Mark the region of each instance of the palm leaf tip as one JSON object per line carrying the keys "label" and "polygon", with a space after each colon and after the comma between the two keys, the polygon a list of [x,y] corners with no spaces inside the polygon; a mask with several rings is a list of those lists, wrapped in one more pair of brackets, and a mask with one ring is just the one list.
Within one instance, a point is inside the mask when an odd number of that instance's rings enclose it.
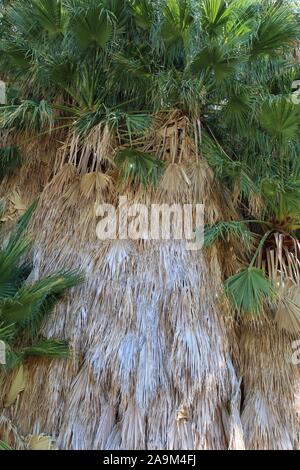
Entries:
{"label": "palm leaf tip", "polygon": [[24,348],[23,352],[25,357],[32,356],[59,358],[69,358],[71,353],[68,343],[66,341],[51,339],[45,339],[30,347]]}
{"label": "palm leaf tip", "polygon": [[9,245],[13,245],[19,241],[26,231],[28,227],[34,213],[37,206],[37,201],[34,201],[26,211],[18,220],[13,230],[10,238]]}
{"label": "palm leaf tip", "polygon": [[1,315],[3,320],[6,325],[14,323],[24,327],[33,326],[36,322],[39,323],[42,317],[47,314],[49,305],[56,305],[50,300],[51,298],[58,299],[65,291],[82,283],[84,278],[82,273],[70,272],[61,272],[56,275],[47,277],[36,282],[32,285],[26,284],[16,293],[14,297],[0,299]]}
{"label": "palm leaf tip", "polygon": [[204,245],[207,247],[213,244],[216,240],[228,241],[231,239],[229,238],[241,240],[248,248],[250,246],[252,239],[251,234],[244,222],[238,221],[230,221],[228,222],[220,222],[212,226],[206,226],[204,232]]}
{"label": "palm leaf tip", "polygon": [[56,295],[62,294],[66,290],[79,285],[84,281],[85,277],[82,272],[72,271],[62,271],[56,275],[50,276],[44,280],[48,287],[48,293]]}
{"label": "palm leaf tip", "polygon": [[0,450],[13,450],[8,444],[3,441],[0,440]]}

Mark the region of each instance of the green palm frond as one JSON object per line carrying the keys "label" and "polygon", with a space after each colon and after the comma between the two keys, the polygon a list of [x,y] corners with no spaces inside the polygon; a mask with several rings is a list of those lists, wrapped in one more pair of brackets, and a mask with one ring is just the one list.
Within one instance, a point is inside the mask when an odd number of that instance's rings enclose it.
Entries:
{"label": "green palm frond", "polygon": [[0,252],[0,340],[5,342],[6,348],[6,361],[5,368],[10,371],[30,355],[40,355],[54,357],[68,357],[69,351],[65,342],[52,339],[38,340],[41,323],[52,311],[66,290],[81,283],[84,277],[81,273],[70,271],[63,271],[30,284],[27,279],[30,272],[30,263],[21,263],[20,259],[25,255],[30,242],[24,235],[36,206],[35,202],[19,220],[12,232],[9,240],[5,243]]}
{"label": "green palm frond", "polygon": [[32,59],[33,61],[32,53],[31,49],[25,44],[21,42],[14,42],[13,39],[9,41],[2,40],[0,48],[1,48],[1,53],[5,56],[6,60],[11,66],[12,70],[16,69],[19,70],[25,71],[30,69],[32,65]]}
{"label": "green palm frond", "polygon": [[134,149],[124,149],[118,153],[116,160],[117,165],[119,169],[121,178],[127,182],[141,184],[144,186],[149,186],[147,185],[156,186],[164,168],[164,164],[162,161],[155,158],[151,155]]}
{"label": "green palm frond", "polygon": [[228,100],[228,101],[223,110],[223,118],[226,124],[234,131],[238,132],[240,135],[244,135],[249,132],[249,128],[251,125],[251,118],[254,114],[255,110],[255,103],[250,94],[245,93],[241,92],[242,93],[231,95]]}
{"label": "green palm frond", "polygon": [[299,26],[294,15],[289,7],[290,6],[281,6],[275,5],[270,7],[266,10],[261,12],[262,17],[259,21],[258,27],[252,43],[251,52],[254,57],[261,54],[275,55],[278,49],[284,50],[284,48],[290,47],[291,43],[299,38]]}
{"label": "green palm frond", "polygon": [[25,254],[29,247],[31,242],[28,238],[22,238],[15,243],[9,245],[0,251],[0,298],[8,298],[9,296],[14,294],[16,290],[19,283],[19,279],[16,275],[20,258]]}
{"label": "green palm frond", "polygon": [[46,339],[37,343],[32,346],[25,348],[22,351],[25,357],[31,356],[36,356],[43,357],[43,356],[55,358],[70,358],[70,350],[67,342],[58,340],[50,339]]}
{"label": "green palm frond", "polygon": [[296,176],[288,177],[290,176],[281,177],[277,176],[272,178],[264,178],[261,183],[261,192],[270,213],[279,221],[289,218],[291,225],[299,224],[300,212],[300,179]]}
{"label": "green palm frond", "polygon": [[51,82],[61,87],[67,91],[71,85],[75,77],[76,71],[76,66],[67,55],[63,55],[60,51],[58,56],[50,55],[46,58],[44,66],[45,71]]}
{"label": "green palm frond", "polygon": [[31,3],[31,11],[34,21],[35,19],[41,28],[48,32],[50,36],[54,36],[61,33],[65,33],[68,22],[68,16],[62,2],[58,0],[33,0]]}
{"label": "green palm frond", "polygon": [[[125,77],[129,80],[134,80],[141,84],[147,80],[148,82],[152,77],[149,62],[146,62],[142,57],[138,55],[134,55],[135,50],[130,53],[127,49],[124,53],[118,53],[113,56],[117,68],[116,72],[125,78]],[[128,45],[129,50],[130,45]]]}
{"label": "green palm frond", "polygon": [[214,171],[216,176],[223,181],[227,179],[230,181],[235,181],[246,170],[246,166],[242,162],[232,159],[219,144],[206,133],[204,133],[200,147],[201,151]]}
{"label": "green palm frond", "polygon": [[275,290],[263,271],[257,268],[251,266],[242,270],[238,273],[228,278],[225,284],[225,291],[233,307],[234,307],[238,314],[243,314],[256,316],[262,313],[264,302],[271,299],[275,296]]}
{"label": "green palm frond", "polygon": [[146,114],[129,114],[125,113],[123,116],[130,141],[131,141],[134,136],[138,136],[142,135],[146,132],[145,131],[149,129],[153,122],[152,117]]}
{"label": "green palm frond", "polygon": [[4,450],[5,451],[9,450],[13,450],[10,446],[3,441],[0,440],[0,450]]}
{"label": "green palm frond", "polygon": [[136,23],[138,27],[142,29],[147,31],[151,30],[153,24],[153,20],[154,12],[153,3],[148,0],[133,0],[131,3],[131,10],[133,14]]}
{"label": "green palm frond", "polygon": [[20,259],[27,251],[31,243],[30,239],[24,235],[27,228],[37,203],[33,203],[25,213],[18,221],[12,231],[9,239],[0,250],[0,298],[6,298],[15,295],[20,286],[28,276],[30,266],[27,262],[20,264]]}
{"label": "green palm frond", "polygon": [[13,350],[7,343],[6,352],[6,361],[5,365],[0,366],[1,369],[5,370],[5,372],[13,371],[16,368],[21,365],[24,360],[24,355],[22,351],[20,350]]}
{"label": "green palm frond", "polygon": [[190,70],[195,74],[201,74],[201,72],[208,72],[213,71],[217,82],[221,82],[230,76],[233,72],[236,64],[236,60],[229,55],[227,49],[226,45],[217,44],[213,44],[206,47],[194,57],[192,62],[190,66]]}
{"label": "green palm frond", "polygon": [[130,133],[139,134],[146,132],[144,131],[148,129],[149,129],[153,122],[152,117],[146,114],[126,114],[126,124],[127,128]]}
{"label": "green palm frond", "polygon": [[144,134],[151,126],[153,122],[152,116],[142,113],[138,114],[128,113],[120,111],[111,111],[106,114],[105,121],[110,125],[112,129],[117,129],[119,133],[122,132],[128,135],[130,140],[133,136],[137,137]]}
{"label": "green palm frond", "polygon": [[0,341],[2,341],[6,343],[9,343],[14,337],[16,332],[15,331],[15,325],[11,324],[11,325],[4,326],[3,324],[0,324]]}
{"label": "green palm frond", "polygon": [[37,22],[33,21],[33,17],[30,5],[26,2],[19,0],[20,1],[13,2],[6,12],[6,19],[12,28],[19,33],[25,38],[32,38],[39,37],[39,32],[40,32]]}
{"label": "green palm frond", "polygon": [[225,0],[204,0],[201,5],[202,9],[202,15],[201,20],[204,30],[213,35],[217,34],[220,30],[220,29],[224,27],[229,19],[230,10]]}
{"label": "green palm frond", "polygon": [[87,47],[95,45],[104,48],[107,43],[113,36],[115,21],[115,16],[108,10],[104,8],[103,2],[94,0],[89,1],[91,2],[80,2],[78,7],[77,4],[72,12],[70,23],[70,28],[79,44],[82,48],[86,49]]}
{"label": "green palm frond", "polygon": [[163,10],[163,19],[161,29],[161,35],[167,51],[167,60],[182,59],[182,53],[184,48],[187,47],[189,30],[193,21],[193,17],[191,13],[191,4],[190,0],[167,0]]}
{"label": "green palm frond", "polygon": [[15,243],[19,241],[24,235],[27,229],[37,206],[37,201],[34,201],[25,212],[17,221],[11,232],[10,238],[9,240],[8,247],[13,247]]}
{"label": "green palm frond", "polygon": [[297,106],[292,103],[285,97],[277,97],[264,102],[260,116],[260,122],[263,128],[272,136],[282,140],[286,140],[296,138],[299,133],[299,115]]}
{"label": "green palm frond", "polygon": [[92,129],[92,128],[96,126],[105,120],[105,112],[104,107],[100,105],[96,110],[74,111],[77,113],[76,120],[74,126],[78,135],[83,137],[87,135]]}
{"label": "green palm frond", "polygon": [[81,283],[84,277],[80,274],[69,272],[65,273],[63,272],[54,276],[50,276],[38,281],[31,285],[29,284],[24,285],[13,297],[4,298],[0,299],[0,317],[6,325],[13,323],[23,327],[34,324],[36,321],[40,322],[40,317],[44,312],[42,308],[48,296],[56,295],[60,295],[66,290]]}
{"label": "green palm frond", "polygon": [[43,131],[44,129],[51,130],[54,122],[54,115],[52,107],[44,100],[40,102],[36,102],[29,100],[25,100],[20,105],[0,106],[0,126],[6,129],[15,128],[19,130]]}

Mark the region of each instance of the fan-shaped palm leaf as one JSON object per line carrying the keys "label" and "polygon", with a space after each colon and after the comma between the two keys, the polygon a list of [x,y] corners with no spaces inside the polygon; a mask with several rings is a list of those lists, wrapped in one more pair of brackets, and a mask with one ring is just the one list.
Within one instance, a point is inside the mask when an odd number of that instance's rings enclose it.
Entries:
{"label": "fan-shaped palm leaf", "polygon": [[226,293],[233,306],[239,314],[257,315],[262,312],[264,301],[271,299],[275,294],[274,288],[270,282],[265,276],[263,271],[254,267],[248,267],[227,279],[225,286]]}
{"label": "fan-shaped palm leaf", "polygon": [[277,97],[266,101],[262,108],[260,118],[260,122],[262,126],[270,135],[283,140],[293,139],[297,136],[299,129],[299,114],[296,106],[285,97]]}
{"label": "fan-shaped palm leaf", "polygon": [[72,13],[72,18],[70,24],[70,28],[74,33],[77,40],[81,47],[86,48],[92,45],[96,45],[103,48],[112,37],[114,28],[115,17],[112,13],[105,9],[102,1],[93,0],[87,3],[83,1],[78,8],[75,7]]}
{"label": "fan-shaped palm leaf", "polygon": [[195,74],[199,74],[204,71],[208,72],[212,70],[214,74],[217,81],[220,82],[227,78],[233,71],[235,66],[236,60],[228,55],[227,48],[226,46],[219,44],[212,44],[205,48],[194,57],[192,62],[190,66],[191,71]]}
{"label": "fan-shaped palm leaf", "polygon": [[226,24],[229,18],[230,10],[225,0],[204,0],[201,5],[202,9],[202,16],[201,20],[204,30],[211,34],[217,34]]}
{"label": "fan-shaped palm leaf", "polygon": [[261,12],[262,17],[259,21],[259,25],[252,44],[252,48],[251,52],[254,57],[260,54],[276,55],[276,51],[279,49],[283,49],[290,46],[292,42],[299,37],[299,26],[294,15],[289,7],[290,6],[283,6],[273,5],[266,10]]}

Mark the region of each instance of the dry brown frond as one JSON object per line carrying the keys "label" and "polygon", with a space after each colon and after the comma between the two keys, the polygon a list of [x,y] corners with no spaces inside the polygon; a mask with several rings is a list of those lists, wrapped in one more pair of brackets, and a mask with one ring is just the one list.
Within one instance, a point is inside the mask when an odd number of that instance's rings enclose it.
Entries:
{"label": "dry brown frond", "polygon": [[213,173],[207,162],[203,159],[198,158],[197,160],[191,162],[188,167],[187,172],[190,181],[191,187],[191,192],[193,196],[193,202],[197,203],[201,203],[205,204],[211,200],[212,195]]}
{"label": "dry brown frond", "polygon": [[10,446],[12,448],[16,450],[26,450],[27,447],[24,438],[20,435],[16,426],[12,422],[10,418],[5,415],[3,412],[0,417],[0,439]]}
{"label": "dry brown frond", "polygon": [[298,240],[281,233],[275,233],[267,242],[267,246],[260,254],[257,265],[266,271],[271,281],[276,288],[278,293],[278,299],[272,306],[275,320],[280,328],[292,334],[297,334],[300,330],[300,244]]}
{"label": "dry brown frond", "polygon": [[160,199],[165,202],[181,202],[189,200],[190,192],[190,185],[191,183],[183,166],[179,164],[175,163],[170,163],[167,167],[164,173],[160,182],[158,191]]}
{"label": "dry brown frond", "polygon": [[298,448],[299,430],[299,423],[295,406],[295,387],[299,377],[298,366],[294,366],[291,361],[292,352],[291,337],[278,328],[276,323],[269,322],[259,328],[248,327],[244,324],[241,330],[240,349],[243,380],[244,400],[242,412],[242,420],[245,436],[246,448],[256,450],[284,450]]}
{"label": "dry brown frond", "polygon": [[299,334],[300,328],[300,286],[295,285],[293,286],[282,286],[279,290],[279,297],[278,302],[276,306],[275,313],[275,320],[280,328],[295,336]]}
{"label": "dry brown frond", "polygon": [[79,174],[84,174],[88,172],[96,172],[100,171],[103,164],[108,164],[113,167],[113,157],[115,146],[115,139],[114,134],[107,124],[101,123],[99,125],[94,127],[86,137],[79,137],[73,129],[68,135],[63,145],[57,153],[56,161],[54,167],[55,174],[66,162],[76,167]]}
{"label": "dry brown frond", "polygon": [[81,178],[80,185],[80,189],[82,196],[96,203],[102,200],[104,195],[108,192],[112,192],[113,186],[112,178],[106,174],[101,172],[90,173],[84,174]]}
{"label": "dry brown frond", "polygon": [[76,179],[76,168],[72,165],[66,163],[52,179],[47,186],[47,201],[50,205],[58,198],[60,198],[65,195],[66,191],[68,190],[70,186]]}
{"label": "dry brown frond", "polygon": [[76,176],[72,183],[71,183],[69,187],[64,193],[62,198],[64,202],[64,206],[67,207],[74,207],[79,204],[78,203],[80,200],[80,194],[81,196],[80,189],[80,177]]}

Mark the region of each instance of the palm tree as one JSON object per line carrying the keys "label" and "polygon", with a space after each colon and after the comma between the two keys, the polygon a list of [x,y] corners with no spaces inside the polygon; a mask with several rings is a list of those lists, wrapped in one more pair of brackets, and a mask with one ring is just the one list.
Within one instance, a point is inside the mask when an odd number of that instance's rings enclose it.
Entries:
{"label": "palm tree", "polygon": [[[33,426],[56,437],[61,448],[244,448],[297,448],[299,433],[293,391],[297,371],[284,361],[299,326],[297,306],[298,272],[298,166],[299,144],[298,109],[291,101],[291,84],[299,76],[296,50],[300,25],[288,2],[245,0],[161,0],[33,0],[29,3],[12,0],[1,18],[1,78],[7,82],[7,105],[0,108],[3,156],[11,173],[2,180],[1,193],[10,197],[10,212],[17,212],[16,192],[24,205],[41,192],[35,218],[35,269],[43,274],[52,269],[79,267],[87,273],[87,283],[55,311],[44,331],[68,338],[78,355],[72,364],[65,366],[58,362],[48,374],[47,364],[30,371],[30,391],[22,397],[31,404],[39,397],[41,408],[34,407],[30,418],[20,407],[14,416],[25,435]],[[121,240],[102,242],[96,239],[95,203],[114,202],[120,194],[135,202],[204,203],[206,208],[206,250],[190,253],[181,242],[132,242]]]}

